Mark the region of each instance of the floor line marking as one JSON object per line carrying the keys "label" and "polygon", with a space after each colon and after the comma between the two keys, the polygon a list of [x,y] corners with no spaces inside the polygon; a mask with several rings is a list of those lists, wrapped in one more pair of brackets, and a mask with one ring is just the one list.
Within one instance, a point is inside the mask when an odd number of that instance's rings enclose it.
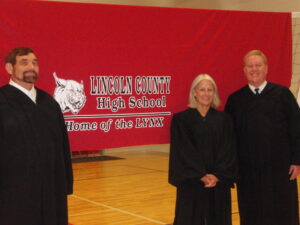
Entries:
{"label": "floor line marking", "polygon": [[120,209],[107,205],[93,201],[90,200],[73,194],[73,195],[69,196],[71,197],[85,201],[93,204],[107,208],[112,210],[117,211],[121,213],[129,215],[152,222],[159,224],[165,225],[166,223],[146,217],[133,213],[130,212],[125,210]]}

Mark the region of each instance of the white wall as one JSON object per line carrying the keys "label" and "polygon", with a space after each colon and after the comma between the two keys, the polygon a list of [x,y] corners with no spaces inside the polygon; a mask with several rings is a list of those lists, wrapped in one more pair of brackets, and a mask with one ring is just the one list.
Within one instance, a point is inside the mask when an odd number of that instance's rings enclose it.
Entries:
{"label": "white wall", "polygon": [[57,0],[55,1],[76,2],[87,2],[113,4],[133,5],[156,6],[181,7],[184,8],[222,9],[237,10],[269,11],[282,12],[300,12],[300,0]]}

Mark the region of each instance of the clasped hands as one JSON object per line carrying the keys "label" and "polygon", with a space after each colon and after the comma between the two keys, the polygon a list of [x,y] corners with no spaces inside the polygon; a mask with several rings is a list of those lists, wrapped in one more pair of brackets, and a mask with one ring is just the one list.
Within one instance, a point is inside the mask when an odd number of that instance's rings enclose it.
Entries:
{"label": "clasped hands", "polygon": [[215,187],[217,183],[219,180],[215,175],[211,174],[207,174],[201,178],[200,177],[200,182],[201,180],[204,184],[204,187],[208,188]]}

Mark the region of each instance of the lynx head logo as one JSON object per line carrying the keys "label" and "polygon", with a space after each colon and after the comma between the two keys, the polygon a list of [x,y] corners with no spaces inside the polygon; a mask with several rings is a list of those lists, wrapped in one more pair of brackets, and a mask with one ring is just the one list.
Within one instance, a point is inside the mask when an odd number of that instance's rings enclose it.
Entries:
{"label": "lynx head logo", "polygon": [[57,77],[56,73],[54,71],[53,75],[56,83],[56,87],[54,91],[54,97],[55,99],[59,104],[63,113],[66,112],[70,111],[74,114],[76,114],[81,110],[84,105],[86,101],[86,97],[84,92],[84,88],[83,81],[79,83],[73,80],[65,80]]}

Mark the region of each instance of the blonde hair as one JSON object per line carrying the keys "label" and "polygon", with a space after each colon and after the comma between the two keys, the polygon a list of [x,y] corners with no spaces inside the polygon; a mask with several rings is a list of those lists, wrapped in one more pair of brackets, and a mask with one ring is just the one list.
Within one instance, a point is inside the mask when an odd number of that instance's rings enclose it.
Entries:
{"label": "blonde hair", "polygon": [[207,80],[211,82],[213,86],[214,90],[213,100],[211,104],[211,105],[213,108],[217,108],[221,103],[218,94],[217,86],[215,82],[211,76],[207,74],[200,74],[194,79],[191,85],[189,96],[189,102],[188,107],[193,108],[197,108],[198,103],[197,102],[195,98],[195,87],[203,80]]}
{"label": "blonde hair", "polygon": [[261,56],[263,60],[264,64],[268,65],[266,64],[268,64],[267,58],[263,52],[259,50],[252,50],[250,51],[245,55],[243,59],[244,63],[245,66],[246,62],[246,59],[251,56],[256,55]]}

